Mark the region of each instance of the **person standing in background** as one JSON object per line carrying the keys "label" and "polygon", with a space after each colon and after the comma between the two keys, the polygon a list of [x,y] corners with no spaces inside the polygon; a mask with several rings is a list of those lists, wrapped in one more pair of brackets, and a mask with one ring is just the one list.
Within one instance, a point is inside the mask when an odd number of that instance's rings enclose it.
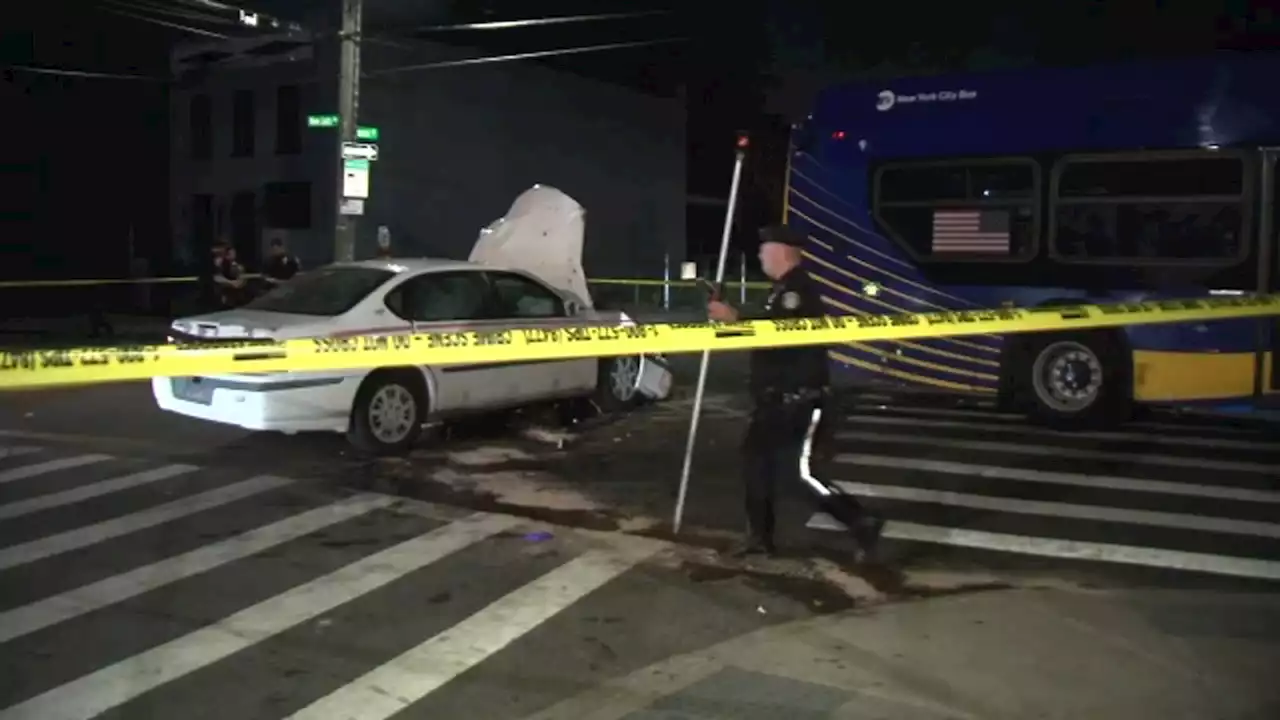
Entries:
{"label": "person standing in background", "polygon": [[240,304],[243,297],[246,281],[243,268],[237,261],[236,249],[230,244],[224,241],[220,245],[221,250],[214,279],[217,286],[220,303],[224,307],[234,307]]}
{"label": "person standing in background", "polygon": [[301,269],[300,263],[296,256],[289,252],[283,239],[275,236],[270,242],[269,256],[262,272],[262,278],[269,290],[282,284],[293,278]]}

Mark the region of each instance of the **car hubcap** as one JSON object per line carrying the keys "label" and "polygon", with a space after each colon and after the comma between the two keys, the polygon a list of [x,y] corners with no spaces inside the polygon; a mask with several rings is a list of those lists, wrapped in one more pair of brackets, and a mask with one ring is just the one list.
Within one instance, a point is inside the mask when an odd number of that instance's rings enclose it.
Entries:
{"label": "car hubcap", "polygon": [[640,358],[632,356],[614,358],[610,371],[610,386],[611,392],[615,399],[622,402],[629,402],[635,395],[639,372]]}
{"label": "car hubcap", "polygon": [[1042,400],[1053,409],[1063,412],[1078,412],[1090,406],[1096,400],[1103,381],[1102,366],[1096,354],[1086,346],[1072,342],[1061,342],[1050,346],[1042,352],[1036,364],[1035,389]]}
{"label": "car hubcap", "polygon": [[382,443],[391,444],[404,440],[411,433],[416,417],[416,402],[412,394],[404,386],[389,384],[378,389],[371,400],[369,407],[369,425],[374,437]]}

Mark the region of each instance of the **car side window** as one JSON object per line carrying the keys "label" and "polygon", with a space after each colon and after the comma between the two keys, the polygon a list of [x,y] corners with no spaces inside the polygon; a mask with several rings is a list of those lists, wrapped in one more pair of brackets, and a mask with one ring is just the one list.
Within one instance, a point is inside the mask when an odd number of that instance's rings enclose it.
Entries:
{"label": "car side window", "polygon": [[491,273],[490,276],[496,301],[495,314],[497,318],[516,318],[521,319],[563,317],[565,313],[563,300],[551,290],[532,280],[515,274]]}
{"label": "car side window", "polygon": [[425,275],[410,279],[387,295],[386,304],[397,316],[415,322],[471,321],[485,319],[488,294],[488,288],[484,278],[478,273],[444,273]]}

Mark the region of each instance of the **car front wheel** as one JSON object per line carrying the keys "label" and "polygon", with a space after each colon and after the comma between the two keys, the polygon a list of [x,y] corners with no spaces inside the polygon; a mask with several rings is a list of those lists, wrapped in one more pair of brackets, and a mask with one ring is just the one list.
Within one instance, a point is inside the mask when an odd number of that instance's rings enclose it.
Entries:
{"label": "car front wheel", "polygon": [[638,404],[640,397],[638,386],[641,369],[641,358],[636,355],[600,359],[600,369],[595,401],[602,411],[611,412],[625,410]]}

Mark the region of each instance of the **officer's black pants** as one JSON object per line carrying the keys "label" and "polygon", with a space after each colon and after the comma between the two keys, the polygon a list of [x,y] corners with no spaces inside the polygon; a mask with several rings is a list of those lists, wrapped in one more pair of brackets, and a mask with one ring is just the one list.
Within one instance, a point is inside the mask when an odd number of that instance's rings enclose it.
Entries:
{"label": "officer's black pants", "polygon": [[816,506],[844,524],[854,535],[866,513],[857,500],[817,477],[811,471],[815,454],[820,452],[825,428],[821,405],[811,402],[783,403],[758,403],[753,411],[743,447],[745,495],[750,537],[753,543],[772,547],[775,527],[775,490],[779,482],[800,481]]}

